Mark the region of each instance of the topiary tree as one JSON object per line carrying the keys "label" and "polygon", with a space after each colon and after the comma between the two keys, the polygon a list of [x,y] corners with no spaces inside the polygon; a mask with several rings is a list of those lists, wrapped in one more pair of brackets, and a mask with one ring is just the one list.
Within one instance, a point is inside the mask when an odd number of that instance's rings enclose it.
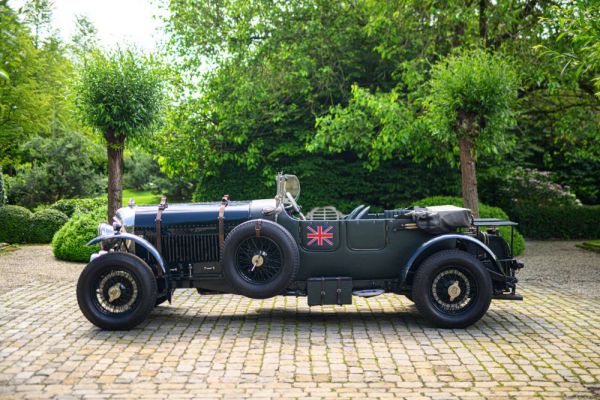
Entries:
{"label": "topiary tree", "polygon": [[430,94],[425,100],[426,111],[424,118],[435,139],[459,149],[462,184],[462,193],[465,207],[470,208],[475,216],[479,217],[476,169],[477,154],[496,154],[510,142],[510,136],[505,133],[514,125],[515,121],[513,109],[517,98],[518,79],[510,64],[501,57],[482,50],[473,50],[449,57],[433,67],[430,83]]}
{"label": "topiary tree", "polygon": [[163,97],[162,82],[156,64],[151,58],[133,52],[120,50],[105,53],[96,52],[84,63],[76,89],[76,104],[88,125],[102,132],[107,145],[108,165],[108,216],[110,221],[122,203],[123,159],[123,152],[126,139],[143,142],[156,122],[161,108]]}
{"label": "topiary tree", "polygon": [[30,221],[33,214],[27,209],[21,206],[7,205],[0,208],[0,242],[15,243],[25,243],[27,240],[30,227]]}
{"label": "topiary tree", "polygon": [[31,221],[28,241],[31,243],[50,243],[54,235],[69,219],[69,217],[63,213],[57,210],[49,208],[37,212],[32,216]]}

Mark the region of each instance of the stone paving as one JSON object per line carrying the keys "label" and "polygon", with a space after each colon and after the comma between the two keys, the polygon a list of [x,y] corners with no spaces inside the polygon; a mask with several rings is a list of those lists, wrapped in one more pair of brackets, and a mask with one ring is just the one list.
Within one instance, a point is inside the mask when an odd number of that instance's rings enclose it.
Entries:
{"label": "stone paving", "polygon": [[352,306],[308,308],[305,298],[281,297],[265,300],[252,300],[232,295],[200,296],[193,290],[179,290],[172,305],[160,306],[137,329],[127,332],[105,332],[94,327],[80,313],[76,302],[73,276],[53,283],[35,281],[0,295],[0,398],[248,398],[386,398],[393,397],[455,399],[470,398],[600,398],[600,295],[578,295],[528,281],[522,286],[523,302],[494,301],[487,315],[476,325],[464,330],[442,330],[429,327],[406,298],[388,294],[366,300],[357,298]]}

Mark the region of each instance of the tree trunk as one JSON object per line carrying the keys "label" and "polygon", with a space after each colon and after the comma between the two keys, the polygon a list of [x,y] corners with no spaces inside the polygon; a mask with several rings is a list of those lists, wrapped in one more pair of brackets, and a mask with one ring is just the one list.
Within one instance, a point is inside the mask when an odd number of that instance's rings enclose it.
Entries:
{"label": "tree trunk", "polygon": [[464,206],[472,211],[475,218],[479,218],[478,201],[478,197],[475,160],[474,155],[474,144],[472,138],[465,136],[461,136],[459,139],[460,151],[460,161],[462,185],[462,191]]}
{"label": "tree trunk", "polygon": [[122,193],[123,171],[123,162],[124,136],[116,135],[114,131],[108,130],[105,135],[107,142],[108,170],[108,220],[111,224],[117,210],[122,207]]}

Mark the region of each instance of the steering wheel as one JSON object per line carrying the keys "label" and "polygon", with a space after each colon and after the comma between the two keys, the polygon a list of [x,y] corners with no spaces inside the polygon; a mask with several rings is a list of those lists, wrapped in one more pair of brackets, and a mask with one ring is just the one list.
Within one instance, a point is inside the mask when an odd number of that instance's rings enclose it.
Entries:
{"label": "steering wheel", "polygon": [[286,196],[287,198],[290,202],[293,208],[299,215],[301,220],[306,220],[306,218],[300,210],[300,209],[297,203],[293,197],[289,192],[286,192]]}

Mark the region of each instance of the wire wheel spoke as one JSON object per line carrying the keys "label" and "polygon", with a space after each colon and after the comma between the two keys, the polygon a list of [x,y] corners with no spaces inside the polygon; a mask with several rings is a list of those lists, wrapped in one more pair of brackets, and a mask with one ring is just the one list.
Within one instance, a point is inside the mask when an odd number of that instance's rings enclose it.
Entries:
{"label": "wire wheel spoke", "polygon": [[278,276],[282,269],[282,253],[278,245],[271,239],[262,235],[261,237],[251,237],[243,241],[238,247],[236,254],[236,268],[238,273],[247,281],[254,284],[265,284],[271,282]]}

